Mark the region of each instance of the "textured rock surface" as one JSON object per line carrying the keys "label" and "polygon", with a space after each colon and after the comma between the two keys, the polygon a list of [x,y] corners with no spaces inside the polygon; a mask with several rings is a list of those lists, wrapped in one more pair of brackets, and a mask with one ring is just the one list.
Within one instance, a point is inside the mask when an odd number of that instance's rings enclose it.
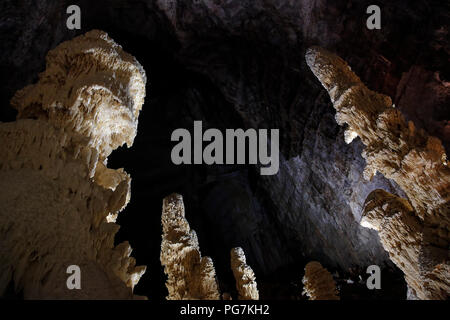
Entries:
{"label": "textured rock surface", "polygon": [[191,230],[189,224],[185,218],[184,206],[182,196],[177,194],[173,194],[163,199],[162,222],[163,230],[160,259],[161,263],[164,267],[164,271],[168,278],[166,284],[169,294],[166,299],[171,300],[220,300],[220,295],[214,267],[211,257],[202,257],[200,251],[197,236],[194,230]]}
{"label": "textured rock surface", "polygon": [[302,281],[304,286],[304,290],[303,293],[307,295],[310,300],[339,300],[338,293],[336,289],[336,285],[330,272],[323,267],[319,262],[313,261],[308,263],[305,267],[305,273]]}
{"label": "textured rock surface", "polygon": [[[127,54],[103,32],[95,30],[58,46],[47,55],[47,70],[40,75],[39,82],[18,92],[13,99],[13,104],[19,111],[18,121],[0,124],[0,183],[2,208],[0,212],[0,295],[13,278],[16,290],[23,290],[24,298],[73,298],[94,299],[133,298],[132,289],[145,271],[145,267],[136,267],[134,258],[130,257],[131,249],[126,241],[114,247],[114,237],[119,227],[114,223],[115,217],[128,203],[130,195],[130,177],[122,170],[113,170],[106,167],[107,157],[112,150],[125,143],[132,145],[137,125],[137,119],[145,94],[145,73],[139,63],[131,56]],[[69,265],[78,265],[81,270],[81,290],[69,290],[66,285],[67,275],[66,270]]]}
{"label": "textured rock surface", "polygon": [[57,127],[62,127],[80,134],[88,141],[88,145],[98,151],[103,161],[112,151],[126,142],[129,147],[133,143],[137,130],[137,119],[144,101],[146,76],[144,70],[134,57],[125,52],[104,33],[99,31],[92,31],[84,35],[59,45],[56,49],[48,52],[46,70],[40,74],[39,83],[28,86],[17,92],[11,101],[12,106],[18,111],[18,118],[24,118],[43,119]]}
{"label": "textured rock surface", "polygon": [[[281,128],[281,144],[283,156],[280,162],[280,172],[275,176],[258,178],[256,194],[259,202],[266,198],[272,207],[269,217],[260,211],[246,210],[245,217],[257,216],[265,224],[283,231],[283,238],[274,240],[263,248],[271,252],[264,257],[278,255],[272,247],[279,241],[287,244],[282,248],[287,252],[278,259],[261,258],[264,236],[255,229],[248,228],[245,233],[227,241],[232,243],[244,238],[247,244],[243,247],[253,267],[263,266],[261,271],[268,273],[297,260],[302,254],[306,260],[313,258],[344,269],[354,265],[382,264],[388,260],[376,234],[359,226],[364,200],[371,190],[379,187],[399,194],[397,186],[378,176],[372,182],[365,181],[362,175],[364,163],[359,157],[362,147],[361,143],[347,147],[342,139],[343,132],[334,124],[333,115],[323,96],[307,75],[307,68],[303,63],[304,44],[315,43],[338,49],[351,59],[371,82],[386,91],[396,91],[398,69],[408,68],[409,58],[399,54],[401,43],[405,46],[406,39],[396,39],[396,28],[418,21],[414,12],[425,8],[412,8],[404,3],[390,6],[382,2],[383,18],[391,23],[384,25],[381,33],[370,33],[365,27],[365,11],[367,7],[364,2],[305,1],[257,1],[245,2],[230,0],[218,4],[212,1],[191,2],[179,1],[158,1],[159,8],[165,12],[182,47],[177,56],[189,68],[205,75],[213,82],[242,118],[246,127]],[[377,70],[383,71],[383,75],[376,75]],[[408,38],[411,47],[415,40]],[[222,231],[226,238],[232,236]]]}
{"label": "textured rock surface", "polygon": [[404,191],[408,199],[403,199],[381,190],[372,192],[366,201],[362,225],[372,228],[380,232],[380,236],[385,249],[389,252],[391,258],[405,274],[406,280],[415,295],[422,299],[445,299],[450,291],[449,239],[450,219],[450,170],[444,148],[439,139],[428,135],[422,130],[417,130],[411,121],[406,123],[401,112],[394,107],[389,97],[369,90],[342,59],[321,48],[316,47],[308,50],[306,56],[307,64],[328,92],[336,110],[336,121],[341,125],[347,124],[345,139],[348,144],[357,136],[366,147],[362,154],[366,161],[365,177],[370,180],[378,171],[386,177],[395,181]]}
{"label": "textured rock surface", "polygon": [[245,254],[242,248],[238,247],[239,248],[233,248],[230,253],[231,259],[231,268],[233,272],[236,282],[236,288],[238,292],[238,300],[259,300],[259,293],[257,287],[256,278],[254,273],[250,266],[247,265],[246,260]]}
{"label": "textured rock surface", "polygon": [[440,234],[436,235],[436,230],[423,222],[415,213],[408,201],[381,190],[374,190],[367,199],[361,223],[378,231],[383,245],[396,265],[403,270],[409,287],[407,299],[446,299],[450,292],[450,272],[448,246],[448,234],[439,229]]}

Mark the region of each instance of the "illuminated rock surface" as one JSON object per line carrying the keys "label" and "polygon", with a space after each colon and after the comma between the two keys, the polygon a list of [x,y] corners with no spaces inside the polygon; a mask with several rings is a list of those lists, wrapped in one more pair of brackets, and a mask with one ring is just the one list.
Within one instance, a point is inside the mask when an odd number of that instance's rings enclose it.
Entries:
{"label": "illuminated rock surface", "polygon": [[340,300],[336,289],[336,285],[330,272],[328,272],[319,262],[313,261],[308,263],[305,267],[305,274],[302,281],[304,286],[303,292],[308,296],[310,300]]}
{"label": "illuminated rock surface", "polygon": [[[308,261],[318,261],[342,275],[336,281],[349,278],[348,270],[355,265],[363,276],[368,265],[377,264],[382,268],[383,281],[382,290],[367,290],[364,283],[357,292],[354,285],[340,284],[340,299],[404,299],[407,287],[402,272],[392,264],[376,231],[359,225],[365,200],[371,190],[382,189],[406,198],[396,184],[379,174],[369,181],[363,179],[364,160],[360,155],[364,147],[359,138],[347,145],[344,140],[344,128],[337,125],[328,95],[305,63],[304,56],[307,47],[316,44],[336,53],[347,61],[365,84],[373,90],[390,96],[408,120],[442,141],[448,152],[450,144],[449,88],[448,4],[444,1],[424,0],[419,2],[381,0],[376,3],[382,8],[382,30],[367,30],[365,21],[368,2],[356,0],[345,1],[239,0],[210,1],[108,0],[77,0],[82,10],[82,30],[67,30],[65,22],[68,16],[65,9],[74,2],[49,0],[31,1],[3,0],[0,12],[1,55],[0,60],[0,121],[13,121],[17,112],[8,103],[16,91],[37,80],[37,74],[45,69],[45,54],[59,43],[92,29],[102,29],[138,59],[148,73],[148,98],[139,118],[139,132],[131,149],[119,148],[108,157],[108,166],[112,168],[124,167],[132,176],[132,200],[120,217],[121,228],[115,238],[119,242],[130,240],[138,263],[148,265],[148,269],[135,288],[136,293],[159,299],[167,297],[166,278],[160,266],[161,224],[161,199],[175,191],[183,195],[190,225],[199,235],[202,252],[213,259],[218,278],[228,284],[222,288],[227,292],[235,289],[235,281],[230,271],[230,249],[239,245],[244,249],[247,261],[257,275],[260,298],[289,299],[300,294],[293,280]],[[192,128],[192,120],[201,120],[210,128],[280,128],[280,172],[275,176],[261,177],[252,166],[175,166],[170,163],[170,134],[176,128]],[[392,280],[385,279],[392,272]]]}
{"label": "illuminated rock surface", "polygon": [[259,300],[259,293],[257,287],[256,278],[254,273],[250,266],[247,265],[246,260],[245,254],[242,248],[238,247],[232,249],[230,253],[231,259],[231,268],[233,272],[236,282],[236,288],[238,292],[238,300]]}
{"label": "illuminated rock surface", "polygon": [[349,66],[339,57],[323,49],[315,47],[308,50],[306,54],[307,64],[328,92],[336,110],[336,121],[341,125],[347,124],[346,143],[358,136],[365,146],[362,156],[366,159],[365,178],[371,180],[377,171],[396,182],[406,194],[407,200],[381,190],[374,190],[366,200],[361,225],[378,231],[384,248],[388,251],[391,259],[405,274],[405,278],[413,294],[422,299],[445,299],[450,291],[449,239],[450,221],[450,172],[445,151],[439,139],[428,135],[422,130],[417,130],[412,122],[406,123],[400,111],[393,106],[390,97],[369,90],[351,70]]}
{"label": "illuminated rock surface", "polygon": [[94,30],[72,40],[61,44],[47,54],[47,61],[46,70],[41,74],[38,84],[28,86],[16,93],[11,102],[12,106],[19,111],[18,118],[25,118],[42,119],[59,128],[63,127],[68,130],[79,133],[89,141],[87,145],[98,150],[100,157],[105,158],[115,149],[125,143],[131,147],[137,131],[138,116],[144,101],[146,76],[141,65],[103,32]]}
{"label": "illuminated rock surface", "polygon": [[[131,145],[136,134],[138,116],[144,100],[146,76],[141,65],[103,32],[94,30],[58,46],[47,54],[47,68],[40,76],[38,83],[28,86],[16,93],[11,103],[19,112],[17,122],[0,123],[0,201],[2,205],[0,216],[0,296],[4,291],[9,282],[13,280],[17,291],[22,290],[25,298],[54,299],[123,299],[134,298],[132,289],[146,269],[142,266],[136,267],[134,258],[130,257],[131,249],[126,241],[114,247],[114,237],[119,228],[114,222],[117,215],[127,204],[130,198],[130,176],[121,169],[115,170],[107,168],[107,157],[111,151],[124,144]],[[78,265],[81,270],[81,290],[69,290],[65,284],[69,275],[65,272],[69,265]]]}
{"label": "illuminated rock surface", "polygon": [[189,224],[185,218],[184,206],[182,196],[177,194],[173,194],[163,199],[162,221],[163,231],[160,260],[164,267],[164,271],[168,278],[166,284],[169,293],[167,297],[168,300],[220,300],[220,295],[214,267],[211,257],[202,257],[200,251],[198,240],[195,231],[190,229]]}

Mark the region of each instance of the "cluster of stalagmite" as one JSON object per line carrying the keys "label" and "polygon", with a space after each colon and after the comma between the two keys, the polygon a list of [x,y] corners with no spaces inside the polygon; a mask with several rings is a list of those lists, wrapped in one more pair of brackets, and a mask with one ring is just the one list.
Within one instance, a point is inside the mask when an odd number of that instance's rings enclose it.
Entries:
{"label": "cluster of stalagmite", "polygon": [[407,283],[413,294],[420,299],[446,299],[450,291],[450,267],[449,258],[450,220],[450,172],[445,151],[439,139],[428,135],[422,130],[417,130],[412,122],[406,122],[400,111],[396,109],[389,97],[369,90],[351,70],[349,66],[339,57],[321,48],[313,47],[306,52],[307,64],[328,92],[336,110],[336,120],[340,125],[347,124],[345,139],[348,144],[358,135],[365,146],[363,154],[367,164],[364,174],[369,180],[378,171],[386,177],[395,181],[404,191],[409,199],[403,199],[381,190],[375,190],[367,198],[361,222],[362,225],[379,231],[381,242],[395,264],[404,272]]}
{"label": "cluster of stalagmite", "polygon": [[[182,196],[178,194],[173,194],[163,199],[162,220],[163,231],[160,257],[161,263],[164,267],[164,271],[167,276],[166,286],[168,290],[167,300],[219,300],[221,296],[213,262],[210,257],[202,257],[196,232],[190,228],[189,224],[185,217],[185,210]],[[231,267],[235,277],[239,300],[255,300],[259,299],[255,276],[252,270],[246,263],[244,251],[240,248],[233,248],[231,252]],[[227,292],[222,295],[222,299],[230,301],[231,297]]]}
{"label": "cluster of stalagmite", "polygon": [[182,196],[178,194],[173,194],[163,199],[162,222],[163,230],[160,259],[168,278],[166,284],[169,293],[167,297],[168,300],[220,300],[219,288],[213,263],[211,257],[202,257],[200,251],[198,240],[195,231],[191,230],[188,222],[185,217],[184,205]]}
{"label": "cluster of stalagmite", "polygon": [[[39,81],[17,92],[11,102],[18,111],[17,122],[0,123],[0,202],[2,206],[0,212],[0,296],[12,281],[17,291],[22,290],[25,298],[84,299],[120,299],[135,298],[132,289],[146,269],[142,266],[136,267],[134,258],[130,257],[131,249],[127,241],[114,247],[114,237],[119,228],[114,222],[117,215],[128,203],[130,196],[130,176],[121,169],[115,170],[107,168],[107,157],[115,149],[125,143],[130,147],[136,134],[138,116],[144,100],[146,77],[141,65],[103,32],[94,30],[58,46],[48,53],[46,69],[39,77]],[[69,276],[66,269],[72,265],[80,266],[81,289],[69,289],[66,283]]]}
{"label": "cluster of stalagmite", "polygon": [[313,261],[308,263],[305,267],[305,273],[302,281],[303,283],[303,293],[307,295],[310,300],[339,300],[338,293],[336,289],[336,285],[330,272],[326,269],[318,262]]}
{"label": "cluster of stalagmite", "polygon": [[259,300],[259,293],[257,287],[256,278],[254,273],[250,266],[247,265],[245,255],[243,249],[239,247],[232,249],[230,254],[231,258],[231,268],[233,272],[236,282],[236,288],[238,292],[238,300]]}

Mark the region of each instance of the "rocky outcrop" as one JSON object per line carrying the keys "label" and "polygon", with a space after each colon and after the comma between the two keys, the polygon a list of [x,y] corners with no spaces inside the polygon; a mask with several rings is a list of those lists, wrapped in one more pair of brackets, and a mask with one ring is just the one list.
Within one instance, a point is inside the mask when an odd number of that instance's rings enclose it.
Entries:
{"label": "rocky outcrop", "polygon": [[[134,298],[132,289],[146,269],[142,266],[136,267],[134,258],[130,257],[131,249],[127,241],[114,247],[114,237],[119,228],[114,222],[117,215],[127,204],[130,198],[130,176],[121,169],[115,170],[107,168],[107,158],[111,151],[124,144],[132,145],[136,132],[138,116],[144,100],[146,76],[141,65],[103,32],[95,30],[58,46],[47,54],[47,69],[41,74],[38,82],[19,91],[12,100],[12,104],[19,112],[17,122],[0,123],[0,201],[2,205],[0,213],[0,295],[12,279],[17,290],[23,290],[24,298],[53,299],[116,299]],[[66,272],[69,265],[79,265],[81,273],[81,289],[69,290],[65,282],[69,276]]]}
{"label": "rocky outcrop", "polygon": [[97,149],[102,161],[115,149],[125,143],[131,147],[137,131],[138,116],[144,102],[146,77],[141,65],[103,32],[94,30],[84,35],[63,43],[48,53],[46,69],[40,76],[38,84],[30,85],[17,92],[11,101],[12,106],[19,111],[18,118],[43,119],[58,128],[62,128],[79,133],[86,139],[88,146]]}
{"label": "rocky outcrop", "polygon": [[362,156],[366,159],[365,178],[371,180],[377,171],[396,182],[406,194],[407,200],[380,190],[373,191],[366,199],[361,225],[378,230],[383,246],[389,253],[391,259],[405,274],[405,278],[413,294],[422,299],[445,299],[450,291],[449,281],[450,277],[449,255],[450,205],[450,171],[444,149],[439,139],[428,135],[422,130],[417,130],[411,121],[406,123],[400,111],[396,109],[389,97],[369,90],[342,59],[323,49],[315,47],[308,50],[306,54],[307,64],[328,92],[336,110],[336,121],[341,125],[347,124],[345,139],[348,144],[358,136],[365,146]]}
{"label": "rocky outcrop", "polygon": [[239,247],[232,249],[230,253],[231,259],[231,268],[236,281],[236,288],[238,292],[238,300],[259,300],[259,293],[257,287],[256,278],[254,273],[250,266],[247,265],[245,255],[243,249]]}
{"label": "rocky outcrop", "polygon": [[200,251],[197,236],[194,230],[191,230],[189,224],[186,219],[182,196],[177,194],[173,194],[163,199],[162,222],[163,230],[160,259],[161,263],[164,267],[164,271],[168,278],[166,284],[169,293],[167,297],[168,300],[220,300],[220,294],[213,263],[211,257],[202,257]]}
{"label": "rocky outcrop", "polygon": [[307,295],[310,300],[339,300],[338,293],[336,289],[336,285],[330,272],[326,269],[317,261],[313,261],[308,263],[305,267],[305,273],[302,281],[304,286],[303,293]]}

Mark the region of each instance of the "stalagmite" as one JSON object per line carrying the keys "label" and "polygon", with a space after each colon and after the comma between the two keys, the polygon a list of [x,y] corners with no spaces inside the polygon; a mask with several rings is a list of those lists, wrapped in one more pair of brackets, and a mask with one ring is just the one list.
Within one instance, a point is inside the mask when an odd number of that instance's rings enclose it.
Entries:
{"label": "stalagmite", "polygon": [[307,295],[311,300],[340,300],[337,292],[335,283],[331,274],[318,262],[313,261],[308,263],[305,267],[305,274],[302,281],[304,286],[303,293]]}
{"label": "stalagmite", "polygon": [[[130,147],[136,135],[138,116],[144,100],[146,77],[141,65],[103,32],[95,30],[61,44],[48,53],[46,69],[40,76],[38,82],[17,92],[10,103],[19,111],[17,122],[0,123],[0,202],[2,206],[0,213],[0,296],[13,279],[16,291],[23,290],[24,298],[53,299],[123,299],[134,298],[132,289],[146,269],[142,266],[136,267],[134,258],[130,257],[131,249],[127,241],[114,247],[114,238],[119,226],[114,223],[116,215],[127,205],[130,198],[130,176],[121,169],[115,170],[107,168],[107,157],[115,149],[125,143]],[[68,289],[68,267],[73,265],[79,266],[81,289]]]}
{"label": "stalagmite", "polygon": [[[450,291],[450,285],[447,279],[450,273],[449,264],[445,262],[447,252],[430,244],[431,231],[427,229],[416,215],[410,204],[405,200],[382,190],[375,190],[369,194],[364,207],[364,215],[360,223],[378,231],[384,248],[388,251],[393,262],[403,270],[406,280],[414,295],[421,299],[445,299]],[[438,242],[439,238],[433,239]]]}
{"label": "stalagmite", "polygon": [[185,217],[184,203],[181,195],[173,194],[163,199],[162,222],[163,230],[160,259],[168,278],[166,284],[169,293],[167,300],[220,300],[220,294],[213,263],[211,257],[202,257],[200,251],[197,236],[194,230],[191,230],[188,222]]}
{"label": "stalagmite", "polygon": [[412,122],[406,123],[401,113],[393,106],[390,97],[369,90],[351,70],[344,60],[323,49],[315,47],[309,49],[306,54],[307,64],[328,92],[336,110],[336,120],[341,125],[349,125],[345,135],[346,143],[358,136],[366,147],[362,155],[366,160],[367,165],[364,174],[369,180],[378,171],[386,177],[395,181],[407,195],[408,199],[404,199],[380,190],[373,191],[367,198],[361,224],[379,231],[381,241],[393,261],[405,274],[405,278],[412,293],[420,299],[446,299],[450,291],[449,235],[450,229],[450,171],[444,149],[439,139],[428,135],[422,130],[417,130]]}
{"label": "stalagmite", "polygon": [[239,247],[232,249],[230,254],[231,258],[231,268],[233,272],[236,282],[236,286],[238,293],[238,300],[259,300],[259,293],[257,287],[256,278],[253,271],[250,266],[247,265],[245,255],[243,249]]}

